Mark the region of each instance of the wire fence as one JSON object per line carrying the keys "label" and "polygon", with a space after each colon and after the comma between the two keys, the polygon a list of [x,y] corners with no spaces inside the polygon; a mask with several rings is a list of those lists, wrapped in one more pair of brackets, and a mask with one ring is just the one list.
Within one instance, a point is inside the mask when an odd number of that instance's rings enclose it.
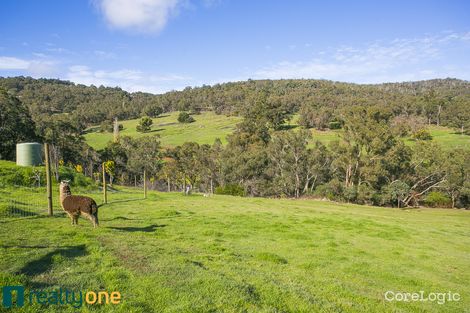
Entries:
{"label": "wire fence", "polygon": [[[45,187],[36,187],[12,186],[4,187],[0,186],[0,222],[7,222],[13,219],[22,218],[31,218],[44,216],[48,216],[48,210],[46,192]],[[108,204],[123,202],[133,200],[139,200],[143,199],[143,193],[137,188],[113,188],[108,186]],[[98,186],[95,188],[87,189],[73,188],[72,193],[91,197],[96,201],[99,206],[103,204],[102,188]],[[63,215],[64,213],[60,204],[58,186],[53,186],[53,205],[54,215]]]}
{"label": "wire fence", "polygon": [[28,217],[37,216],[43,214],[47,214],[47,210],[39,202],[35,201],[20,201],[16,199],[9,199],[6,205],[2,211],[0,211],[0,217],[5,218],[9,218]]}
{"label": "wire fence", "polygon": [[[0,220],[7,221],[13,218],[29,218],[33,217],[44,216],[48,214],[46,193],[45,192],[45,188],[19,186],[15,186],[7,189],[0,189]],[[55,197],[53,202],[54,208],[58,208],[59,203],[57,197]]]}

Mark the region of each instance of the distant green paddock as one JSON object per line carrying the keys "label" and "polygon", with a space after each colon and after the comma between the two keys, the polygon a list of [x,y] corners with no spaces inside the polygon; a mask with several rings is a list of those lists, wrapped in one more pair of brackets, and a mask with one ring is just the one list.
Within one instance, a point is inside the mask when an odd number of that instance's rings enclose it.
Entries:
{"label": "distant green paddock", "polygon": [[[226,143],[226,137],[234,131],[236,124],[241,121],[241,117],[228,117],[224,115],[217,115],[212,112],[204,112],[199,115],[194,116],[196,122],[188,124],[182,124],[177,122],[178,112],[173,112],[153,119],[154,124],[151,131],[146,133],[140,133],[135,130],[137,124],[140,119],[121,121],[125,129],[120,132],[122,136],[140,137],[144,136],[159,135],[163,146],[177,146],[189,141],[196,142],[200,144],[212,144],[216,138],[220,138],[223,143]],[[466,135],[461,135],[452,129],[444,127],[430,126],[429,129],[434,141],[442,146],[446,150],[461,148],[470,150],[470,136]],[[91,127],[85,135],[86,142],[96,149],[102,149],[113,137],[111,133],[102,133],[98,131],[98,127]],[[311,129],[312,137],[311,146],[313,146],[313,141],[317,140],[325,144],[328,144],[335,140],[339,140],[342,133],[342,130],[327,130],[323,131]],[[298,115],[294,115],[287,125],[293,128],[298,128]],[[412,145],[416,142],[410,138],[404,138],[405,144]]]}
{"label": "distant green paddock", "polygon": [[[441,145],[445,150],[449,150],[453,149],[460,148],[467,150],[470,150],[470,136],[466,135],[462,135],[455,130],[444,127],[434,126],[429,126],[428,129],[433,137],[432,141],[433,141]],[[405,139],[405,143],[411,145],[415,142],[409,138]]]}
{"label": "distant green paddock", "polygon": [[[0,219],[0,285],[23,285],[27,289],[55,289],[120,291],[123,303],[117,305],[84,306],[83,312],[368,312],[470,312],[470,212],[461,210],[429,209],[404,210],[353,205],[311,200],[244,198],[225,196],[204,197],[200,195],[184,196],[178,193],[149,192],[149,198],[145,201],[140,190],[118,187],[118,191],[108,195],[111,203],[99,208],[100,228],[92,229],[90,222],[82,218],[76,227],[71,226],[68,218],[56,207],[55,216],[51,218],[41,215],[23,218]],[[396,292],[451,292],[460,294],[461,301],[441,304],[433,302],[389,302],[383,297],[388,290]],[[2,197],[21,197],[45,202],[43,189],[31,190],[5,188],[0,191]],[[45,306],[35,304],[11,312],[75,312],[69,305]],[[100,192],[73,189],[74,193],[85,193],[100,202]]]}
{"label": "distant green paddock", "polygon": [[[120,122],[125,128],[120,132],[121,136],[139,137],[146,136],[159,135],[163,146],[177,146],[189,141],[197,142],[200,144],[213,144],[216,138],[220,138],[224,144],[226,141],[226,136],[234,131],[235,126],[241,119],[237,117],[228,117],[224,115],[218,115],[212,112],[204,112],[198,115],[194,115],[195,122],[187,124],[178,123],[177,119],[179,112],[166,113],[159,117],[153,119],[153,125],[150,132],[142,133],[136,132],[136,127],[140,119],[128,120]],[[112,133],[100,133],[97,126],[88,130],[90,131],[84,136],[88,144],[96,149],[102,149],[113,137]]]}

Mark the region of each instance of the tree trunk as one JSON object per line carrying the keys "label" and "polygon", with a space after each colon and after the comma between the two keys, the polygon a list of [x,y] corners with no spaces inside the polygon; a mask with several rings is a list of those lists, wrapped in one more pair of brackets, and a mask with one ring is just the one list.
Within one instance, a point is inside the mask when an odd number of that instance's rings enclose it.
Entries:
{"label": "tree trunk", "polygon": [[171,192],[171,183],[169,177],[167,179],[167,186],[168,192]]}
{"label": "tree trunk", "polygon": [[310,180],[310,177],[309,179],[308,174],[306,180],[303,191],[305,193],[307,193]]}
{"label": "tree trunk", "polygon": [[296,174],[296,180],[295,197],[298,198],[299,198],[300,194],[300,178],[298,172]]}
{"label": "tree trunk", "polygon": [[437,126],[440,126],[440,116],[442,109],[442,105],[438,105],[437,121],[435,122],[437,122]]}

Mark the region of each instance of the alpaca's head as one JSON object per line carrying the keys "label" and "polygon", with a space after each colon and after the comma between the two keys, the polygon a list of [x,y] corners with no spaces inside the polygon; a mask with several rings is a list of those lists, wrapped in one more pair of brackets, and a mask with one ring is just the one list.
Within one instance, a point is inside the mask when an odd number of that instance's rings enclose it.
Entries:
{"label": "alpaca's head", "polygon": [[63,195],[70,195],[71,193],[69,183],[69,181],[65,180],[60,182],[60,194]]}

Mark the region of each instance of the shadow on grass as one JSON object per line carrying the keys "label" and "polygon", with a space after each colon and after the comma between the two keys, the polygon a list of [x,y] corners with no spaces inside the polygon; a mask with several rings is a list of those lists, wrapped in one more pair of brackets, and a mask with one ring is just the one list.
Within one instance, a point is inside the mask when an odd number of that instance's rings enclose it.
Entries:
{"label": "shadow on grass", "polygon": [[61,256],[68,259],[72,259],[78,257],[86,255],[86,249],[85,245],[79,245],[75,246],[67,246],[56,249],[48,253],[40,258],[36,260],[31,261],[24,265],[16,274],[24,274],[28,276],[35,276],[39,275],[48,271],[52,268],[53,262],[53,258],[56,256]]}
{"label": "shadow on grass", "polygon": [[48,248],[51,246],[43,245],[0,245],[0,248],[8,249],[12,248],[16,248],[33,249],[37,249]]}
{"label": "shadow on grass", "polygon": [[50,216],[46,214],[48,213],[41,213],[43,214],[38,213],[25,216],[23,215],[22,217],[19,213],[17,216],[9,215],[11,216],[6,216],[4,217],[0,216],[0,224],[3,224],[17,222],[23,222],[27,220],[41,219],[48,218],[63,218],[66,216],[65,212],[57,212]]}
{"label": "shadow on grass", "polygon": [[22,209],[18,207],[14,206],[11,206],[6,209],[4,213],[11,217],[27,217],[38,216],[39,214],[35,212]]}
{"label": "shadow on grass", "polygon": [[110,219],[100,219],[100,221],[107,221],[122,220],[140,220],[142,219],[127,218],[129,217],[117,216],[119,217],[115,217]]}
{"label": "shadow on grass", "polygon": [[121,203],[137,201],[146,200],[143,197],[142,198],[126,199],[121,200],[117,200],[109,202],[106,204],[100,204],[99,207],[106,206],[104,205],[110,204]]}
{"label": "shadow on grass", "polygon": [[292,125],[288,124],[290,125],[281,125],[278,130],[289,130],[294,129],[300,127],[297,125]]}
{"label": "shadow on grass", "polygon": [[157,228],[162,228],[167,226],[165,225],[161,225],[153,224],[148,226],[142,227],[107,227],[107,228],[115,230],[123,231],[128,232],[155,232]]}

